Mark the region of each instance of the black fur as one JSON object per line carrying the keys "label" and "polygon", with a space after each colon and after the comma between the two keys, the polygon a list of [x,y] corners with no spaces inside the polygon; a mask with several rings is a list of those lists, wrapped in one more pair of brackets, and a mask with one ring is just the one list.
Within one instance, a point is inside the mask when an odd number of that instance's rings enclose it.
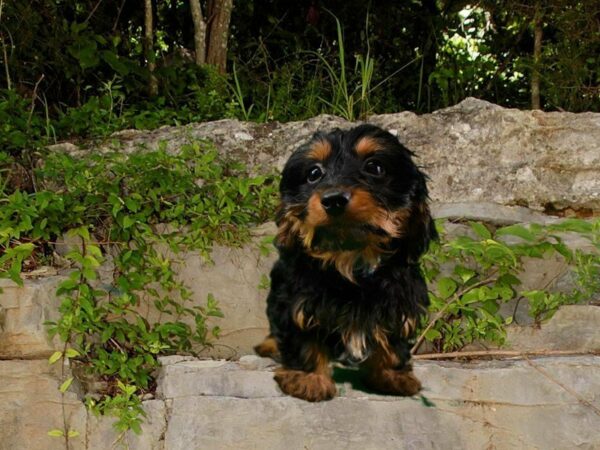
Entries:
{"label": "black fur", "polygon": [[[427,288],[418,263],[419,258],[427,249],[429,242],[437,237],[427,205],[426,177],[412,161],[412,153],[401,144],[396,137],[373,125],[363,125],[347,131],[335,130],[328,134],[318,133],[290,157],[284,169],[280,187],[282,205],[277,219],[280,230],[284,228],[284,236],[278,239],[279,258],[271,272],[271,289],[267,302],[267,312],[272,336],[277,344],[284,368],[310,372],[315,370],[315,360],[306,356],[306,345],[318,345],[328,359],[357,364],[367,361],[380,344],[374,331],[381,330],[397,359],[394,369],[402,369],[410,359],[409,342],[414,329],[406,323],[417,321],[428,303]],[[382,255],[375,265],[365,265],[358,259],[353,269],[351,278],[340,273],[334,264],[329,264],[314,256],[301,237],[291,232],[285,233],[285,220],[291,206],[301,209],[314,194],[340,187],[346,189],[360,188],[373,198],[373,207],[390,212],[406,211],[407,218],[401,222],[399,236],[391,237],[377,225],[341,220],[330,226],[316,227],[311,247],[325,248],[332,253],[360,248],[362,240],[374,236],[388,237],[382,245]],[[328,141],[331,155],[321,163],[326,173],[318,183],[308,183],[307,176],[316,161],[308,156],[315,143]],[[364,136],[373,139],[380,148],[366,157],[357,155],[355,147]],[[365,163],[373,158],[385,171],[383,178],[365,173]],[[364,352],[348,349],[348,336],[354,333],[360,341],[364,335]],[[308,208],[297,213],[293,220],[307,220]],[[296,315],[300,309],[305,320],[304,326],[299,326]]]}

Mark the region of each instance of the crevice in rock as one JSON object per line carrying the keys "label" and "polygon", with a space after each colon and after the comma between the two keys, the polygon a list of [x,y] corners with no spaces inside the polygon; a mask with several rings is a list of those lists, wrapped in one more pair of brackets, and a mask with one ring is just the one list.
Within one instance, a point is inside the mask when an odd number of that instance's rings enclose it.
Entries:
{"label": "crevice in rock", "polygon": [[543,213],[546,214],[563,218],[574,218],[585,219],[589,218],[600,217],[600,210],[595,210],[591,208],[585,207],[581,207],[574,205],[566,207],[560,207],[551,202],[548,202],[543,205],[544,207]]}

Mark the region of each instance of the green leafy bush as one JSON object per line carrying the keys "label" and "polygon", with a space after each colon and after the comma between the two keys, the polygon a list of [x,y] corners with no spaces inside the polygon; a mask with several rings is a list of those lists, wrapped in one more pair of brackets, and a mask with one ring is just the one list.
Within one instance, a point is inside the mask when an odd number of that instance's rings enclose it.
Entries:
{"label": "green leafy bush", "polygon": [[[35,193],[2,191],[0,214],[1,273],[17,281],[25,259],[39,260],[44,254],[52,254],[53,244],[65,231],[80,243],[63,257],[70,268],[67,279],[60,283],[57,293],[61,297],[60,320],[48,324],[51,335],[58,334],[65,343],[65,351],[52,359],[71,358],[77,369],[104,380],[106,386],[96,399],[88,403],[100,411],[118,413],[118,429],[139,428],[139,400],[139,396],[153,389],[153,372],[158,366],[157,355],[178,352],[192,352],[210,344],[211,337],[219,334],[219,328],[207,325],[207,318],[221,316],[217,301],[210,294],[204,306],[190,306],[191,291],[177,276],[176,268],[182,252],[197,251],[208,260],[213,243],[238,245],[249,238],[249,226],[267,221],[273,209],[277,190],[275,177],[265,175],[250,176],[242,165],[222,160],[215,149],[206,143],[192,142],[173,155],[162,148],[152,151],[93,153],[79,159],[64,153],[50,153],[36,173],[38,189]],[[99,269],[107,259],[114,265],[111,280],[101,279]],[[157,311],[158,318],[147,314],[149,310]]]}
{"label": "green leafy bush", "polygon": [[[590,300],[595,293],[600,292],[600,219],[594,222],[572,219],[548,226],[532,224],[527,227],[520,225],[512,225],[495,229],[476,222],[469,223],[475,238],[464,235],[449,239],[439,223],[442,242],[433,244],[431,251],[423,258],[423,269],[432,289],[430,293],[430,316],[421,323],[421,337],[415,346],[416,350],[424,340],[431,342],[437,351],[456,351],[475,341],[490,341],[496,344],[503,344],[505,337],[505,326],[513,321],[513,316],[502,312],[501,305],[510,301],[527,300],[529,313],[536,322],[549,318],[562,304],[572,304]],[[572,264],[575,285],[569,293],[552,290],[550,285],[541,287],[537,290],[527,291],[521,287],[520,273],[526,258],[540,259],[554,256],[559,257],[567,264]],[[562,233],[575,233],[589,240],[593,251],[572,250],[565,244]]]}

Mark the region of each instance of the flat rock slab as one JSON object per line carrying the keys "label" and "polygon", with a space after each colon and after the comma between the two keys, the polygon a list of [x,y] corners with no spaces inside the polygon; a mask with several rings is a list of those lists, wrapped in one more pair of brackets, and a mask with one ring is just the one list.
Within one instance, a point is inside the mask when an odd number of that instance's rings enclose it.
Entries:
{"label": "flat rock slab", "polygon": [[[158,385],[157,398],[143,402],[146,416],[141,435],[115,432],[112,417],[97,417],[86,411],[77,394],[68,390],[66,397],[66,417],[70,428],[81,433],[69,443],[72,449],[101,450],[128,448],[133,450],[258,449],[262,450],[413,449],[600,449],[600,356],[586,356],[462,363],[415,361],[415,372],[424,384],[423,396],[408,398],[378,395],[364,390],[355,370],[336,368],[335,375],[339,396],[328,402],[310,403],[283,395],[273,380],[273,370],[278,366],[269,359],[247,355],[238,362],[171,357],[164,358]],[[64,450],[64,440],[47,436],[47,430],[63,427],[57,368],[42,360],[32,361],[0,361],[0,450]]]}
{"label": "flat rock slab", "polygon": [[[167,367],[162,383],[171,383],[171,387],[162,393],[174,397],[165,397],[169,412],[164,442],[164,449],[386,449],[431,449],[532,448],[549,449],[600,448],[600,415],[558,384],[566,386],[596,407],[600,409],[600,357],[549,358],[521,361],[482,362],[470,364],[417,362],[415,370],[425,387],[423,394],[428,400],[377,395],[357,389],[347,373],[338,374],[340,396],[331,401],[314,404],[282,395],[275,386],[270,369],[247,370],[234,363],[224,363],[217,367],[207,367],[200,362],[195,366],[186,362]],[[176,387],[171,379],[178,379],[185,373],[185,386]],[[215,371],[211,387],[204,379],[209,371]],[[230,374],[236,372],[247,373],[231,381]],[[253,388],[243,388],[244,380],[252,384]],[[188,383],[195,385],[196,393],[191,393]],[[199,376],[195,383],[191,377],[194,371]],[[219,375],[229,379],[226,383],[219,381]]]}
{"label": "flat rock slab", "polygon": [[60,381],[60,369],[57,363],[51,367],[46,359],[26,361],[22,360],[0,361],[0,450],[58,450],[65,449],[64,438],[48,436],[48,431],[55,429],[63,429],[65,419],[70,429],[78,432],[79,436],[71,438],[70,449],[84,449],[87,414],[85,407],[77,394],[72,392],[76,384],[64,395],[64,418],[62,408],[62,399],[59,391]]}
{"label": "flat rock slab", "polygon": [[540,349],[600,352],[600,306],[592,305],[563,305],[552,318],[540,327],[530,326],[512,326],[507,328],[507,348],[522,351],[535,351]]}
{"label": "flat rock slab", "polygon": [[55,293],[60,282],[64,280],[64,277],[53,276],[46,278],[27,280],[22,288],[11,281],[6,279],[0,280],[0,359],[21,358],[40,358],[47,357],[62,345],[59,338],[50,339],[45,325],[45,321],[54,321],[58,319],[60,302]]}

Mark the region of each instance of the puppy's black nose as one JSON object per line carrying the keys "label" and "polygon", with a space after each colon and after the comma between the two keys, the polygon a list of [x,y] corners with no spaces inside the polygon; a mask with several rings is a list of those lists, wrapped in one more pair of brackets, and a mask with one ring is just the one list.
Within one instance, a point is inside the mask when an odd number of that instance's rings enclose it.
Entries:
{"label": "puppy's black nose", "polygon": [[335,191],[328,191],[322,194],[321,199],[321,203],[326,212],[330,215],[339,215],[343,213],[349,201],[351,196],[350,192],[334,190]]}

